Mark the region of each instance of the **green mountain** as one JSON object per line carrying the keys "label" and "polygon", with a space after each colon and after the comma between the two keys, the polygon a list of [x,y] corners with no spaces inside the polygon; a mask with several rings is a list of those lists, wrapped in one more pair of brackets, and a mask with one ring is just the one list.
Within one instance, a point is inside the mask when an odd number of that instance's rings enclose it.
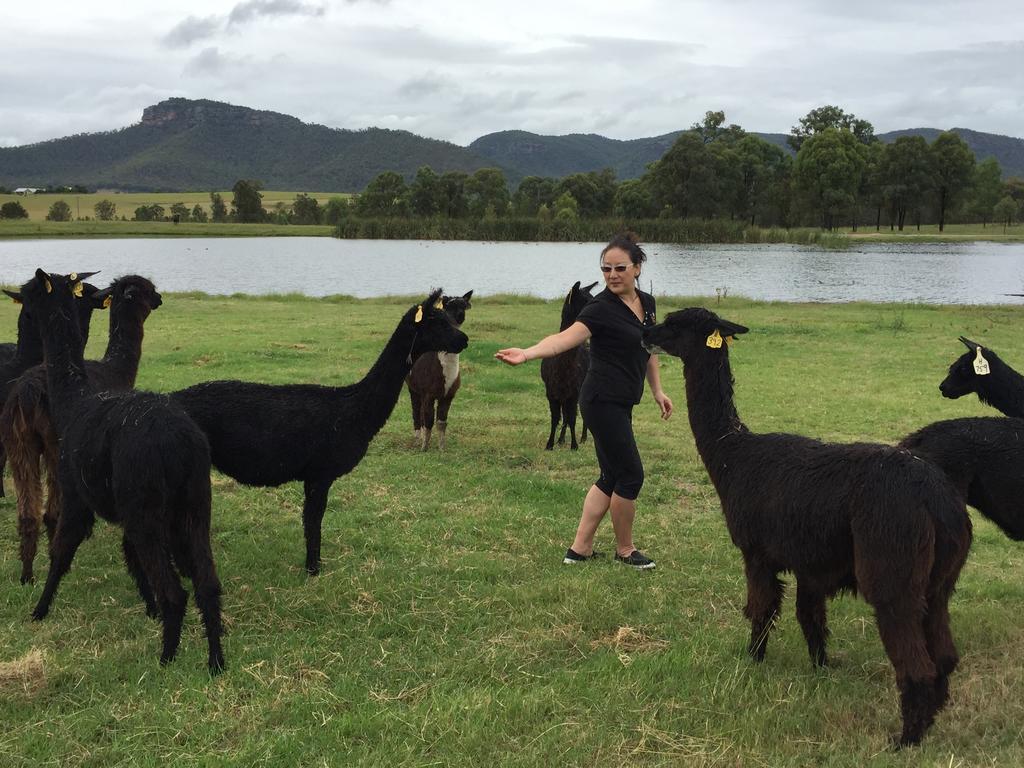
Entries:
{"label": "green mountain", "polygon": [[341,130],[303,122],[291,116],[209,101],[172,98],[145,109],[140,123],[117,131],[76,135],[20,147],[0,148],[0,186],[44,186],[48,184],[81,184],[91,188],[157,191],[228,189],[240,178],[259,179],[267,189],[306,191],[361,191],[380,171],[395,170],[410,178],[420,166],[428,165],[438,172],[457,170],[469,172],[492,164],[463,147],[402,131],[373,128],[359,131]]}
{"label": "green mountain", "polygon": [[[291,116],[212,101],[174,98],[146,108],[139,123],[116,131],[76,135],[20,147],[0,148],[0,185],[9,187],[81,184],[91,188],[155,191],[177,191],[230,188],[239,178],[259,179],[269,189],[304,191],[360,191],[380,172],[392,169],[411,179],[419,167],[427,165],[440,173],[451,170],[470,172],[485,167],[500,167],[513,185],[528,175],[552,177],[611,168],[620,180],[638,177],[671,146],[682,131],[641,139],[617,140],[593,134],[547,136],[521,131],[503,131],[482,136],[466,147],[389,129],[341,130],[303,122]],[[1004,177],[1024,175],[1024,139],[955,128],[980,161],[993,156],[1000,162]],[[889,143],[902,135],[922,135],[930,142],[941,132],[937,129],[923,128],[884,133],[878,137]],[[759,133],[760,137],[789,151],[785,134]]]}

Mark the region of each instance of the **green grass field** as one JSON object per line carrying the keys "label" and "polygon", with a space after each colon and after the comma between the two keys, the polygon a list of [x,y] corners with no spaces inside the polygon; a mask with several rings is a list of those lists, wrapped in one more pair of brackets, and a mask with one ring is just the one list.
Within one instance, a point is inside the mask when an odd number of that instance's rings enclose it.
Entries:
{"label": "green grass field", "polygon": [[[558,303],[501,296],[477,298],[464,327],[472,342],[463,356],[463,385],[450,414],[447,454],[415,451],[406,395],[358,468],[333,486],[324,523],[324,572],[311,580],[302,571],[301,488],[249,489],[214,474],[213,549],[224,588],[228,672],[209,678],[200,621],[190,607],[178,659],[166,669],[158,666],[159,624],[147,619],[120,558],[119,532],[101,521],[80,551],[45,622],[27,620],[42,586],[19,586],[14,502],[0,500],[0,766],[328,766],[357,765],[1014,766],[1024,761],[1024,550],[975,514],[975,542],[950,609],[962,663],[951,683],[952,699],[919,749],[891,753],[887,739],[900,725],[896,687],[867,605],[847,596],[830,604],[831,651],[839,666],[822,672],[811,667],[789,594],[763,666],[747,660],[743,569],[689,431],[679,361],[664,359],[662,375],[678,414],[665,424],[647,395],[634,418],[647,473],[635,530],[638,545],[657,560],[657,571],[640,574],[608,560],[567,568],[560,560],[575,531],[582,496],[596,476],[592,446],[544,452],[548,414],[537,362],[511,369],[491,359],[500,346],[527,344],[558,328]],[[730,296],[714,309],[752,330],[731,348],[740,414],[754,431],[791,431],[832,440],[892,441],[933,420],[991,413],[973,398],[947,402],[936,387],[961,349],[959,334],[988,343],[1018,369],[1024,361],[1021,308],[755,303]],[[214,378],[334,384],[353,382],[367,372],[411,299],[218,298],[170,294],[148,322],[138,386],[163,391]],[[660,299],[660,314],[714,299]],[[13,332],[16,306],[0,303],[0,326]],[[106,339],[99,318],[88,352],[100,356]],[[613,548],[609,523],[598,534],[599,550]]]}

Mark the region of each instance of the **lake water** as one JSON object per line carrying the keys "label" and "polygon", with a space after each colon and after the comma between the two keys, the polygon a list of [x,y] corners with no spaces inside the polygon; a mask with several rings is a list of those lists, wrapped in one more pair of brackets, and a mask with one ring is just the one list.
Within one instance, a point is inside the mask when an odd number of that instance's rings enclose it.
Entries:
{"label": "lake water", "polygon": [[[134,272],[150,277],[162,291],[203,291],[211,294],[295,292],[312,296],[346,294],[362,298],[389,295],[420,295],[438,286],[455,295],[473,289],[476,295],[515,293],[551,298],[562,296],[574,281],[599,281],[598,259],[602,244],[349,240],[320,237],[280,237],[270,238],[109,239],[0,241],[0,284],[20,284],[39,266],[58,272],[102,270],[103,279]],[[645,245],[649,258],[640,285],[660,295],[714,296],[719,288],[731,295],[764,300],[831,302],[855,301],[945,303],[1021,303],[1024,298],[1006,295],[1024,292],[1024,244],[977,243],[859,244],[840,252],[793,245]]]}

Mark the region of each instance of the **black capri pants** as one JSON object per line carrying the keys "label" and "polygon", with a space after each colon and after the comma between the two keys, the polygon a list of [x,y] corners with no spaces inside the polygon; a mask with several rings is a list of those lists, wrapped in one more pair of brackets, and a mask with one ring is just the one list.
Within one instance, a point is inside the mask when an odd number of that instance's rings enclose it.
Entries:
{"label": "black capri pants", "polygon": [[580,408],[587,427],[592,434],[601,474],[595,484],[602,492],[609,496],[614,493],[627,500],[635,500],[638,496],[644,481],[644,470],[636,444],[631,421],[633,404],[629,402],[601,400],[599,396],[594,399],[581,401]]}

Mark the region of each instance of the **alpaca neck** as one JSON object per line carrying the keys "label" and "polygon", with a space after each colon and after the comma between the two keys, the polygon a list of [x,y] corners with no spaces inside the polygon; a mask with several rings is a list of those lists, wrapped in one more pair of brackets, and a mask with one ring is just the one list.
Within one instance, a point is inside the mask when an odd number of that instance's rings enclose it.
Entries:
{"label": "alpaca neck", "polygon": [[132,307],[112,307],[110,318],[108,345],[101,362],[106,369],[114,373],[118,379],[130,387],[134,385],[142,350],[144,321]]}
{"label": "alpaca neck", "polygon": [[62,307],[60,311],[41,320],[40,331],[46,362],[46,377],[51,416],[58,435],[62,435],[72,418],[77,405],[91,390],[84,366],[84,346],[80,330],[70,307]]}
{"label": "alpaca neck", "polygon": [[44,353],[42,342],[39,331],[26,312],[23,310],[19,313],[18,328],[15,357],[22,365],[32,366],[42,362]]}
{"label": "alpaca neck", "polygon": [[725,457],[735,442],[729,438],[749,432],[738,416],[733,399],[733,381],[727,352],[724,348],[720,350],[700,350],[692,360],[684,361],[684,372],[689,420],[698,450],[713,481],[717,484],[718,474],[725,464]]}
{"label": "alpaca neck", "polygon": [[363,379],[355,387],[358,399],[363,403],[362,412],[366,417],[359,422],[365,431],[365,436],[372,439],[387,421],[396,405],[407,376],[412,366],[408,361],[414,342],[415,331],[413,325],[404,317],[373,366]]}
{"label": "alpaca neck", "polygon": [[1007,416],[1020,418],[1024,418],[1024,377],[993,355],[990,360],[991,372],[987,377],[981,377],[986,383],[978,389],[979,398],[984,402],[995,408]]}

